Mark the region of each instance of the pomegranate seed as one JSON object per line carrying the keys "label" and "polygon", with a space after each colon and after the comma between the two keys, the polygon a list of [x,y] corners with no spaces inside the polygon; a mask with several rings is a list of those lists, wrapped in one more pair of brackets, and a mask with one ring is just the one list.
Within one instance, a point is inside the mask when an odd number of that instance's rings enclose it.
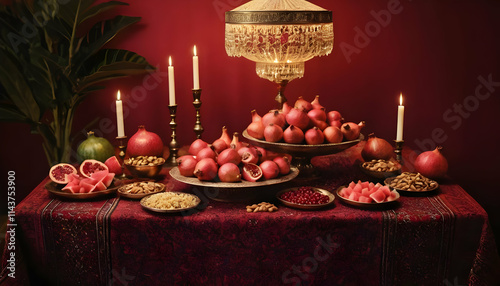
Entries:
{"label": "pomegranate seed", "polygon": [[296,190],[290,191],[283,193],[280,197],[281,199],[292,203],[312,205],[313,204],[324,204],[329,202],[329,196],[322,194],[318,191],[315,190],[311,187],[306,187],[302,186]]}

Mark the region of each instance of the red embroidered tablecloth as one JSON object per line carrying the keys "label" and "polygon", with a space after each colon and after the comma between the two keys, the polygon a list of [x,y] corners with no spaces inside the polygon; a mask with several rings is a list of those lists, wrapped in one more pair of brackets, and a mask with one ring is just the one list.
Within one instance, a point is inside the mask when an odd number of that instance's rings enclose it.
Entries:
{"label": "red embroidered tablecloth", "polygon": [[[317,211],[301,211],[279,205],[279,211],[272,213],[246,213],[245,203],[225,203],[206,199],[206,193],[214,191],[193,188],[166,177],[167,190],[194,192],[202,198],[202,204],[196,212],[185,214],[157,214],[143,210],[138,201],[123,199],[114,196],[87,202],[65,200],[49,195],[44,188],[49,179],[44,180],[16,209],[16,279],[9,278],[9,251],[4,251],[2,281],[5,285],[25,285],[32,281],[63,285],[168,285],[175,284],[192,285],[211,284],[222,285],[431,285],[496,285],[500,266],[497,251],[486,213],[481,206],[459,186],[451,182],[443,182],[436,194],[424,197],[402,197],[397,207],[385,210],[364,210],[346,206],[337,199],[332,207]],[[334,191],[338,187],[357,179],[369,180],[358,168],[360,145],[339,154],[314,158],[313,162],[322,176],[308,184]],[[270,194],[278,191],[280,187],[269,187]]]}

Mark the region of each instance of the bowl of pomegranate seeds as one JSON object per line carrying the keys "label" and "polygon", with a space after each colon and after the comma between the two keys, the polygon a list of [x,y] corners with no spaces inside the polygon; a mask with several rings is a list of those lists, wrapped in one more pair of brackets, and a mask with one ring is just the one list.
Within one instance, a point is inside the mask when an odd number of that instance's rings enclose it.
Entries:
{"label": "bowl of pomegranate seeds", "polygon": [[298,187],[290,188],[283,190],[277,193],[277,198],[285,205],[289,207],[300,209],[308,210],[312,210],[322,208],[332,204],[335,198],[333,194],[326,190],[314,187],[308,186]]}

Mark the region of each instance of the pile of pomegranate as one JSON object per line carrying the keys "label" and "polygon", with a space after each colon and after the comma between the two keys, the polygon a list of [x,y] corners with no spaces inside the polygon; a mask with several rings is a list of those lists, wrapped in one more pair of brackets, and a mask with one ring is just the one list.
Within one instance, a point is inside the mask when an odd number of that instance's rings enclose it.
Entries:
{"label": "pile of pomegranate", "polygon": [[196,139],[190,146],[188,151],[190,155],[181,156],[177,160],[180,175],[188,177],[196,177],[201,181],[239,182],[243,180],[254,182],[265,179],[266,180],[272,179],[290,173],[291,156],[284,154],[278,154],[269,152],[262,148],[253,146],[239,141],[239,133],[234,133],[232,139],[229,135],[227,128],[223,126],[221,137],[210,144],[200,139]]}
{"label": "pile of pomegranate", "polygon": [[351,122],[343,122],[343,118],[339,111],[330,111],[327,113],[325,109],[319,102],[319,95],[317,95],[313,101],[309,102],[300,96],[292,107],[285,102],[281,110],[276,109],[270,111],[261,117],[254,109],[252,112],[252,121],[246,129],[248,134],[254,138],[258,139],[262,139],[268,142],[283,142],[293,144],[301,144],[316,145],[326,143],[339,143],[343,141],[351,141],[359,138],[361,130],[365,125],[364,120],[358,124]]}

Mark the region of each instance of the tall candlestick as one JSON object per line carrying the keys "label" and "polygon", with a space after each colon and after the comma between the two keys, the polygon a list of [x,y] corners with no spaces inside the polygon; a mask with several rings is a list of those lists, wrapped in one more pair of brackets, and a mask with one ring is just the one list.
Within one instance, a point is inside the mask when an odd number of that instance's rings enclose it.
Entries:
{"label": "tall candlestick", "polygon": [[172,65],[172,60],[170,56],[169,58],[168,74],[169,86],[169,105],[176,105],[175,98],[175,87],[174,72],[174,68]]}
{"label": "tall candlestick", "polygon": [[118,89],[117,96],[116,105],[117,125],[118,137],[121,137],[125,136],[124,131],[123,111],[123,107],[120,94],[120,92]]}
{"label": "tall candlestick", "polygon": [[193,77],[194,85],[193,89],[200,89],[199,82],[199,65],[197,53],[196,46],[194,46],[193,66]]}
{"label": "tall candlestick", "polygon": [[402,94],[401,92],[400,97],[400,104],[398,107],[398,113],[397,126],[397,130],[396,141],[402,141],[403,139],[403,132],[404,114],[404,110]]}

